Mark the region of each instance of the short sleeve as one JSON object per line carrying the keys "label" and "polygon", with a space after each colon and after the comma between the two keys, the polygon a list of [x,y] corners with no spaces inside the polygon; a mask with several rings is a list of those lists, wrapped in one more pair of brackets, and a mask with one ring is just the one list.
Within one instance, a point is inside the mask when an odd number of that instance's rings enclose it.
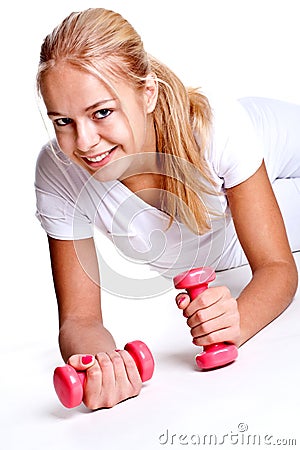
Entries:
{"label": "short sleeve", "polygon": [[214,118],[213,139],[212,147],[208,157],[211,166],[218,177],[223,180],[223,188],[229,188],[239,184],[247,179],[255,173],[263,162],[263,146],[260,140],[253,124],[247,112],[239,102],[234,102],[227,102],[214,108],[213,109]]}
{"label": "short sleeve", "polygon": [[47,192],[44,192],[36,188],[36,216],[40,222],[42,227],[50,237],[62,240],[72,240],[88,238],[93,236],[93,228],[91,223],[88,218],[81,213],[65,199]]}
{"label": "short sleeve", "polygon": [[88,238],[93,236],[93,226],[89,217],[80,203],[80,191],[84,182],[77,174],[72,173],[77,170],[54,154],[51,148],[45,146],[42,150],[38,158],[36,166],[35,188],[36,196],[36,216],[45,232],[51,237],[62,240],[72,240]]}

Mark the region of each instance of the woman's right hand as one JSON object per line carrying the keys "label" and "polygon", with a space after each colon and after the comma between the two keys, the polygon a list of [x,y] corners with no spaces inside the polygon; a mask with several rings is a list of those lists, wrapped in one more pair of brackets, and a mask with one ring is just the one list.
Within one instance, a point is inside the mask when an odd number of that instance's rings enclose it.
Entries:
{"label": "woman's right hand", "polygon": [[89,358],[86,358],[87,355],[73,355],[68,359],[68,364],[78,370],[86,372],[86,378],[84,388],[83,402],[88,408],[93,410],[101,408],[110,408],[122,401],[139,394],[142,386],[142,382],[134,360],[128,352],[124,350],[119,350],[108,353],[102,352],[92,357],[91,362],[85,363]]}

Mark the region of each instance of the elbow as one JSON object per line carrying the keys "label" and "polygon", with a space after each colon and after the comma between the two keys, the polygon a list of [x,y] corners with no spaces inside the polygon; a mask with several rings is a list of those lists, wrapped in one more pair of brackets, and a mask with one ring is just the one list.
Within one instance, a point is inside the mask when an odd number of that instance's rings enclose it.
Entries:
{"label": "elbow", "polygon": [[298,269],[296,264],[294,260],[289,271],[289,281],[291,292],[291,302],[294,297],[296,293],[298,288],[299,278]]}
{"label": "elbow", "polygon": [[285,291],[286,293],[284,297],[286,301],[286,306],[288,306],[293,300],[297,291],[299,279],[297,266],[295,262],[294,257],[289,263],[282,263],[280,273],[281,271],[281,277],[282,277],[284,281]]}

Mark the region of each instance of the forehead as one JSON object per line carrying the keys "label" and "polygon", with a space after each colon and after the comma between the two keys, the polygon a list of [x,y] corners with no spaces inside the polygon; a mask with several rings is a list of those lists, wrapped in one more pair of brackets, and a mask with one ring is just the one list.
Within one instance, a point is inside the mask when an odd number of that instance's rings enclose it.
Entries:
{"label": "forehead", "polygon": [[106,83],[98,77],[88,72],[65,63],[59,63],[45,72],[41,80],[41,94],[46,101],[57,99],[56,100],[71,96],[75,100],[77,96],[84,95],[87,99],[96,95],[109,95],[111,96],[114,91],[114,96],[116,96],[116,90],[113,83],[108,84]]}
{"label": "forehead", "polygon": [[116,100],[123,110],[127,110],[130,105],[133,107],[140,106],[140,95],[125,79],[114,79],[104,76],[103,80],[99,77],[65,62],[60,62],[46,72],[43,76],[41,82],[41,93],[45,104],[48,111],[53,111],[58,112],[63,115],[71,116],[75,114],[79,114],[83,112],[92,105],[107,100]]}

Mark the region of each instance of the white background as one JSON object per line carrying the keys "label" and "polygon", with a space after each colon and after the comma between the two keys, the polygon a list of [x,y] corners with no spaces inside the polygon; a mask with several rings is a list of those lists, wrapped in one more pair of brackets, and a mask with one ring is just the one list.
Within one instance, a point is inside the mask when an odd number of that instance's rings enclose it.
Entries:
{"label": "white background", "polygon": [[[48,139],[39,114],[35,93],[35,76],[42,39],[71,11],[100,6],[116,10],[125,16],[141,34],[147,51],[168,64],[188,85],[201,86],[205,93],[216,92],[237,97],[251,95],[269,96],[300,103],[300,76],[299,49],[300,38],[299,15],[299,2],[290,0],[175,0],[127,1],[61,0],[28,2],[19,0],[5,3],[1,10],[0,44],[1,48],[1,141],[1,279],[2,284],[0,326],[0,345],[2,369],[11,381],[9,389],[19,396],[20,402],[25,398],[30,409],[31,392],[22,397],[23,388],[28,378],[42,365],[44,371],[51,374],[53,366],[60,362],[57,347],[57,314],[48,258],[46,238],[35,217],[34,176],[35,161],[41,145]],[[116,318],[114,326],[120,331],[122,339],[126,340],[124,324]],[[25,448],[29,450],[39,448],[24,441],[22,446],[11,446],[15,450]],[[5,404],[0,426],[12,426],[5,414]],[[152,312],[146,321],[155,320],[153,309],[148,310]],[[105,308],[109,309],[109,302],[105,299]],[[10,448],[7,441],[3,449]],[[15,398],[16,409],[20,406]]]}

